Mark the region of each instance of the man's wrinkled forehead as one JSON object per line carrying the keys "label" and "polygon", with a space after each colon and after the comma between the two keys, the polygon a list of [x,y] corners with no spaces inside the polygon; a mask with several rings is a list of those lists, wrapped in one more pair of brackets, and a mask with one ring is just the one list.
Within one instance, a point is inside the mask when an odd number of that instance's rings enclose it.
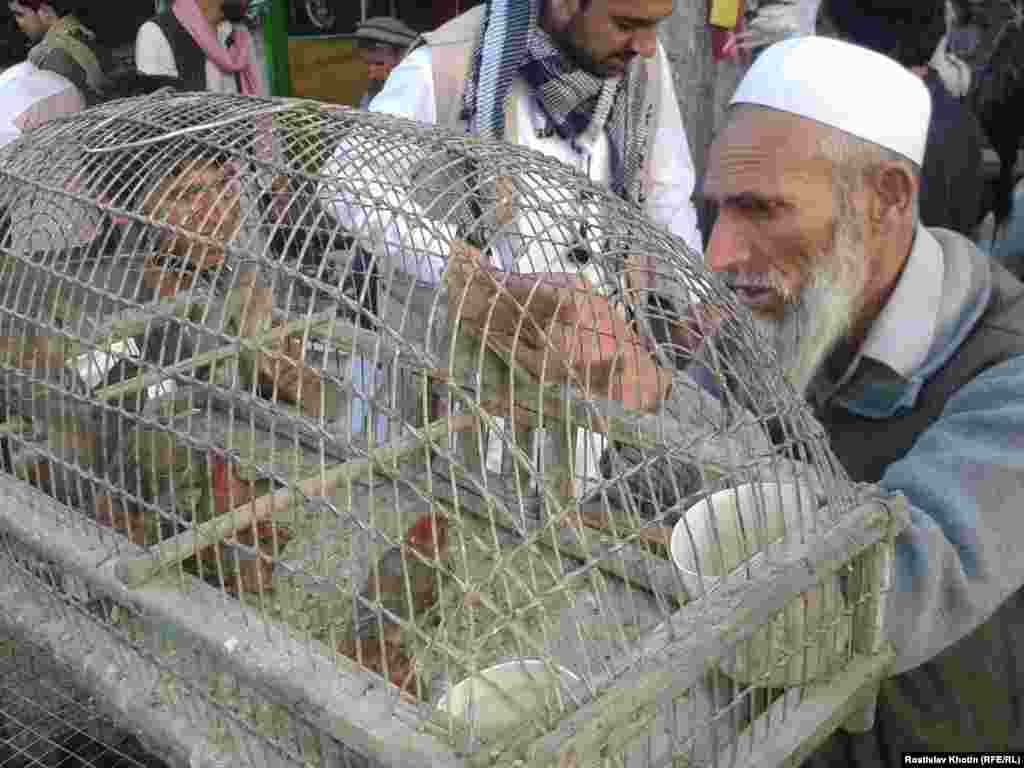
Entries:
{"label": "man's wrinkled forehead", "polygon": [[820,175],[831,176],[831,163],[822,156],[821,143],[834,129],[803,117],[764,107],[748,105],[738,105],[730,108],[725,125],[715,138],[711,148],[703,192],[708,199],[719,200],[741,191],[746,192],[756,191],[769,197],[783,196],[785,186],[796,180],[809,180]]}

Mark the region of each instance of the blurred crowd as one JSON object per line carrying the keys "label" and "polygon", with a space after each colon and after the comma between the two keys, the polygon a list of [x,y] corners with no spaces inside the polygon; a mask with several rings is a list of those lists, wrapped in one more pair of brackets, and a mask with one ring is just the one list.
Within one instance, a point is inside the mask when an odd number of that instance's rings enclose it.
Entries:
{"label": "blurred crowd", "polygon": [[139,13],[151,3],[117,6],[80,0],[17,0],[6,5],[17,34],[8,27],[6,53],[11,60],[0,76],[0,143],[5,143],[43,122],[107,100],[144,94],[164,87],[266,96],[269,92],[258,47],[245,21],[247,0],[176,0],[162,13]]}
{"label": "blurred crowd", "polygon": [[[742,46],[753,49],[754,57],[769,44],[785,37],[814,34],[838,38],[889,55],[922,79],[933,99],[927,153],[922,170],[921,213],[924,224],[950,229],[971,238],[1018,276],[1024,275],[1024,196],[1018,154],[1021,132],[1013,116],[1022,103],[1007,81],[1024,65],[1024,38],[1017,18],[1004,12],[1011,5],[967,0],[936,0],[929,2],[856,2],[852,0],[770,0],[755,5]],[[358,106],[422,120],[425,116],[411,107],[430,93],[431,84],[400,76],[392,81],[391,96],[370,105],[418,35],[397,19],[382,17],[368,20],[354,33],[359,52],[369,71],[369,87]],[[703,239],[707,239],[713,221],[702,221]],[[402,71],[414,70],[410,61]]]}
{"label": "blurred crowd", "polygon": [[[933,111],[921,202],[924,222],[970,235],[1019,275],[1024,269],[1024,192],[1017,188],[1016,146],[1019,140],[1012,100],[1006,92],[998,47],[1013,49],[1023,38],[1006,33],[1007,20],[986,10],[990,6],[970,0],[943,0],[940,13],[936,2],[918,4],[855,3],[848,0],[813,2],[780,0],[759,3],[747,33],[748,43],[755,48],[773,42],[772,34],[828,34],[888,54],[921,76],[932,94]],[[7,142],[35,124],[107,100],[167,87],[267,96],[268,88],[259,49],[245,22],[248,0],[174,0],[165,12],[150,14],[148,2],[113,10],[87,0],[19,0],[7,3],[10,22],[4,33],[8,68],[0,78],[0,141]],[[366,110],[419,35],[397,18],[377,17],[365,20],[352,35],[359,58],[366,67],[368,87],[358,104]],[[995,150],[1004,164],[999,173],[986,150]],[[817,7],[816,31],[806,28]],[[385,99],[377,108],[392,110]]]}

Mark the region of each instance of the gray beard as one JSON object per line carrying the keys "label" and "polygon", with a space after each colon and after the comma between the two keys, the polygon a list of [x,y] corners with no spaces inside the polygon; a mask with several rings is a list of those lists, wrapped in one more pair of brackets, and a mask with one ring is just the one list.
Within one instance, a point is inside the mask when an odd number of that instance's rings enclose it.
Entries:
{"label": "gray beard", "polygon": [[780,365],[787,379],[801,395],[805,395],[813,379],[828,356],[849,331],[866,283],[866,267],[862,236],[857,222],[848,220],[838,224],[831,248],[817,259],[812,267],[814,271],[796,299],[788,305],[781,320],[771,320],[755,315],[755,326],[776,351]]}

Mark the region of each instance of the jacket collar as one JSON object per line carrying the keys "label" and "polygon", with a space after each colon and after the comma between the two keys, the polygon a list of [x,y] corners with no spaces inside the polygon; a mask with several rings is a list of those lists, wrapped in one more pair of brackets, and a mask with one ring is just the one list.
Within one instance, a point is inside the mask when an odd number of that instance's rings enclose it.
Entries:
{"label": "jacket collar", "polygon": [[991,294],[991,270],[987,257],[965,238],[950,231],[919,227],[911,253],[891,296],[870,330],[867,339],[847,366],[835,366],[839,352],[830,360],[832,370],[838,367],[842,374],[831,376],[825,372],[817,378],[810,394],[816,405],[834,404],[862,417],[883,419],[913,408],[927,379],[946,363],[975,326],[988,305]]}

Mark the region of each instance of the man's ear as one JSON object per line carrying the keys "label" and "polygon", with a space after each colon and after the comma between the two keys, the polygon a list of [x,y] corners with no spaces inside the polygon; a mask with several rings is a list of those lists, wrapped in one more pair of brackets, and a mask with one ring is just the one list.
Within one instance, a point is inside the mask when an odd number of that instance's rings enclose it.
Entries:
{"label": "man's ear", "polygon": [[884,162],[872,172],[868,181],[868,188],[874,193],[870,195],[869,208],[869,223],[875,230],[884,231],[891,229],[912,214],[918,183],[910,169],[904,164],[896,162]]}

